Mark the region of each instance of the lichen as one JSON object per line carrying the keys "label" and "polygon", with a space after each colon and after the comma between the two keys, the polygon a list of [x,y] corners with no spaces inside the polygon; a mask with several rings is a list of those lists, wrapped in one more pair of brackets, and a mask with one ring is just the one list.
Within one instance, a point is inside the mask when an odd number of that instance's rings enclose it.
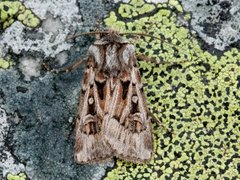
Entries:
{"label": "lichen", "polygon": [[13,66],[13,62],[12,61],[1,58],[0,59],[0,69],[3,68],[1,69],[6,69],[9,68],[12,64]]}
{"label": "lichen", "polygon": [[[151,12],[147,10],[148,16],[143,16],[142,7],[146,4],[142,1],[131,1],[127,4],[119,4],[118,15],[113,10],[105,20],[106,25],[110,27],[114,24],[116,29],[127,32],[143,32],[158,37],[162,37],[161,41],[153,38],[143,37],[136,42],[136,49],[137,53],[141,53],[165,62],[165,64],[158,65],[147,62],[139,61],[139,65],[145,85],[144,89],[147,99],[148,107],[172,132],[160,127],[153,121],[154,147],[154,155],[152,160],[146,164],[134,164],[119,160],[116,162],[116,168],[108,172],[106,179],[146,178],[155,179],[162,179],[166,178],[175,179],[181,178],[192,179],[221,179],[225,178],[235,179],[239,178],[239,168],[240,164],[236,162],[239,157],[240,150],[239,145],[239,130],[238,125],[240,121],[239,113],[239,107],[240,70],[239,63],[240,53],[238,49],[232,48],[217,56],[201,49],[199,42],[190,34],[188,29],[178,23],[178,15],[184,15],[183,19],[189,20],[189,13],[180,14],[184,11],[178,1],[170,1],[169,4],[163,3],[159,3],[151,7]],[[134,13],[134,21],[127,21],[126,11]],[[177,9],[177,11],[172,11],[172,9]]]}
{"label": "lichen", "polygon": [[20,173],[16,175],[12,174],[8,174],[7,176],[7,180],[26,180],[27,177],[25,173]]}
{"label": "lichen", "polygon": [[40,20],[30,9],[26,8],[22,2],[16,1],[2,1],[4,2],[0,2],[0,28],[1,26],[4,30],[5,29],[11,25],[15,20],[16,19],[26,26],[29,27],[34,28],[40,25]]}

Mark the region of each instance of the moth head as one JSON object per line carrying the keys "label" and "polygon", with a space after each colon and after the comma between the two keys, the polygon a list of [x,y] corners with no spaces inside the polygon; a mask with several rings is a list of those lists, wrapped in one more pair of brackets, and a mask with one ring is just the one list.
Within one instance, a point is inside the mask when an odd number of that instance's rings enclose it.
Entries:
{"label": "moth head", "polygon": [[93,43],[96,45],[114,44],[112,43],[116,44],[125,44],[129,42],[124,38],[125,37],[120,36],[118,32],[116,31],[109,31],[111,32],[102,34],[100,39],[95,39],[97,40]]}

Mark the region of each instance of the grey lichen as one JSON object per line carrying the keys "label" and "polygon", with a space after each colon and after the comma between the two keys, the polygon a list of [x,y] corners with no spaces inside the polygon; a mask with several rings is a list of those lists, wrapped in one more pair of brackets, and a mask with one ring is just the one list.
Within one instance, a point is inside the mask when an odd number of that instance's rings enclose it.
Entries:
{"label": "grey lichen", "polygon": [[210,45],[219,50],[223,50],[228,47],[232,45],[233,43],[237,43],[240,39],[240,12],[239,14],[240,0],[231,0],[233,1],[225,0],[182,0],[182,4],[184,9],[192,13],[191,23],[190,23],[192,27],[206,43]]}

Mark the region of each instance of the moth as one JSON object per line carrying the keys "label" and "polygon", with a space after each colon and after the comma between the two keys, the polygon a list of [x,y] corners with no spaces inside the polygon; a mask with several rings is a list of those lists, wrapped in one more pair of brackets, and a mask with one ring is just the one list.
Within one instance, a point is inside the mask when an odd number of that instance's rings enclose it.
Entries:
{"label": "moth", "polygon": [[[86,67],[83,77],[82,86],[75,129],[76,133],[74,158],[76,162],[80,164],[89,163],[99,163],[107,161],[115,157],[128,161],[136,163],[142,163],[150,160],[153,153],[153,142],[152,137],[151,118],[146,103],[146,99],[143,90],[143,85],[137,63],[137,57],[135,53],[135,47],[126,40],[116,31],[109,30],[98,34],[98,38],[89,48],[87,57],[85,61]],[[79,62],[67,69],[73,70],[83,62]]]}
{"label": "moth", "polygon": [[82,82],[82,88],[79,106],[79,114],[76,121],[76,132],[75,151],[74,155],[76,163],[97,163],[106,161],[110,159],[114,156],[124,160],[139,163],[147,161],[151,159],[153,151],[151,120],[149,115],[143,90],[143,85],[137,63],[134,46],[122,37],[115,31],[110,31],[99,39],[96,40],[90,47],[88,51],[87,63]]}

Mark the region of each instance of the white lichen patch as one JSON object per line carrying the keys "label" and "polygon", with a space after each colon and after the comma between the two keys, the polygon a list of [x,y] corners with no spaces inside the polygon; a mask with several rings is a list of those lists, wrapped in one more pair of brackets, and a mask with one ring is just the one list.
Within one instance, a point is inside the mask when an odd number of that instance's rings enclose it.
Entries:
{"label": "white lichen patch", "polygon": [[64,26],[60,20],[59,18],[55,18],[50,14],[48,12],[47,16],[47,19],[43,21],[42,26],[41,26],[44,32],[51,33],[53,33],[53,35],[57,35],[59,31],[61,31],[62,30]]}
{"label": "white lichen patch", "polygon": [[131,0],[114,0],[115,3],[122,2],[127,3]]}
{"label": "white lichen patch", "polygon": [[164,3],[169,1],[167,0],[146,0],[146,2],[151,3],[157,3],[155,4],[160,3]]}
{"label": "white lichen patch", "polygon": [[[157,3],[155,4],[160,3],[164,3],[169,1],[167,0],[146,0],[146,2],[151,3]],[[121,1],[122,2],[127,3],[131,0],[114,0],[115,3],[117,3]]]}
{"label": "white lichen patch", "polygon": [[60,66],[61,66],[66,63],[68,59],[68,55],[66,51],[62,51],[64,52],[60,52],[60,53],[56,55],[56,58]]}
{"label": "white lichen patch", "polygon": [[8,126],[7,120],[7,116],[5,110],[0,108],[0,146],[4,144],[3,143],[4,137],[7,132],[7,129],[9,125]]}
{"label": "white lichen patch", "polygon": [[66,43],[65,39],[68,34],[72,34],[76,29],[82,26],[81,19],[77,5],[75,0],[70,0],[66,1],[64,0],[60,0],[56,3],[54,0],[44,1],[39,2],[38,0],[29,0],[24,2],[24,5],[32,10],[42,21],[42,25],[34,30],[33,36],[35,35],[35,39],[34,37],[29,38],[29,31],[25,31],[25,29],[30,29],[26,27],[20,22],[16,21],[9,27],[5,30],[1,36],[0,47],[0,55],[3,56],[8,52],[8,49],[12,49],[13,53],[20,54],[23,50],[29,52],[33,51],[43,53],[47,57],[55,57],[56,54],[65,50],[69,50],[72,44]]}
{"label": "white lichen patch", "polygon": [[7,117],[6,113],[4,109],[0,108],[0,147],[4,147],[0,152],[0,170],[2,170],[3,177],[5,177],[8,172],[10,172],[14,174],[17,174],[22,171],[25,171],[25,168],[23,164],[17,163],[16,162],[16,161],[8,150],[6,146],[5,148],[4,146],[5,142],[5,138],[8,132],[9,127],[9,123],[7,121]]}
{"label": "white lichen patch", "polygon": [[19,59],[20,63],[19,67],[22,72],[24,75],[24,80],[29,81],[31,80],[31,77],[36,77],[40,76],[41,62],[43,61],[39,58],[34,58],[30,56],[25,56],[27,57],[23,57]]}
{"label": "white lichen patch", "polygon": [[102,178],[105,174],[105,170],[107,167],[112,168],[114,165],[114,161],[112,161],[114,160],[110,161],[104,164],[99,164],[98,168],[99,166],[99,171],[98,171],[94,173],[93,174],[92,178],[90,179],[95,180],[97,180],[102,179]]}

